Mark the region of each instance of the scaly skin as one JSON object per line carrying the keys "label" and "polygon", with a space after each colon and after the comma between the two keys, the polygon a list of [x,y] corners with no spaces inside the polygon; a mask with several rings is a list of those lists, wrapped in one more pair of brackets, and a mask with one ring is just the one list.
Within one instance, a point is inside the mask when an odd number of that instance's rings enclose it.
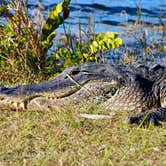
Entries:
{"label": "scaly skin", "polygon": [[[71,105],[78,108],[83,106],[85,107],[91,104],[100,104],[103,108],[115,111],[135,111],[139,113],[138,115],[130,118],[130,123],[135,123],[139,124],[147,117],[145,122],[151,122],[158,126],[159,121],[166,121],[166,68],[159,65],[153,66],[151,69],[143,65],[138,66],[122,65],[112,65],[104,64],[88,63],[73,67],[67,69],[58,76],[49,81],[38,84],[28,85],[24,85],[8,88],[1,86],[0,89],[0,109],[25,110],[38,110],[53,109],[57,107],[65,107]],[[149,113],[149,110],[153,110],[153,111]]]}

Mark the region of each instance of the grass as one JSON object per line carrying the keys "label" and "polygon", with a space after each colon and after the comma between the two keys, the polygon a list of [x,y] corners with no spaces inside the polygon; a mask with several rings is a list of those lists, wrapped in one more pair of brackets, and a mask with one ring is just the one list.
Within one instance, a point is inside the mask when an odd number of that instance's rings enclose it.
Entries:
{"label": "grass", "polygon": [[71,109],[66,110],[31,112],[0,112],[0,165],[93,165],[160,165],[166,165],[166,126],[158,127],[151,126],[148,128],[139,128],[136,126],[132,126],[123,122],[127,114],[122,114],[116,115],[113,119],[99,120],[90,120],[79,117],[76,111]]}
{"label": "grass", "polygon": [[[0,111],[0,165],[68,165],[83,165],[94,166],[98,165],[102,166],[113,165],[156,165],[166,165],[166,126],[158,127],[151,126],[147,128],[140,128],[128,124],[124,122],[127,116],[126,113],[121,113],[114,116],[113,119],[97,120],[90,120],[79,117],[77,111],[71,108],[66,110],[26,112],[16,112]],[[10,68],[9,65],[3,65],[7,67],[5,73],[3,67],[0,71],[1,78],[0,83],[4,83],[6,85],[18,83],[31,83],[35,80],[39,82],[44,79],[38,74],[33,74],[30,69],[27,75],[23,70],[14,70],[15,67]],[[148,56],[148,50],[153,48],[164,54],[163,48],[165,48],[165,43],[150,42],[150,47],[147,42],[148,41],[147,36],[143,34],[137,38],[136,29],[133,35],[141,44],[141,52],[143,51],[144,55]],[[104,110],[95,108],[95,109],[81,110],[79,112],[104,113]],[[134,52],[126,52],[127,59],[129,57],[129,63],[131,62],[131,58],[139,56]],[[23,51],[23,55],[26,50],[20,48],[19,50]],[[1,32],[2,40],[5,35]],[[33,40],[27,40],[33,43]],[[124,56],[124,62],[126,61]]]}

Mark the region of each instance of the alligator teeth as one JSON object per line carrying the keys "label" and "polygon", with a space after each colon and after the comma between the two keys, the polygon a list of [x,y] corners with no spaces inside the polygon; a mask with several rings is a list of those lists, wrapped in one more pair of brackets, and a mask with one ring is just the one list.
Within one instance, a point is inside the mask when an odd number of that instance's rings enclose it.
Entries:
{"label": "alligator teeth", "polygon": [[25,103],[23,102],[21,102],[19,106],[20,106],[21,109],[26,109]]}
{"label": "alligator teeth", "polygon": [[14,108],[18,108],[19,103],[15,102],[12,101],[11,103]]}

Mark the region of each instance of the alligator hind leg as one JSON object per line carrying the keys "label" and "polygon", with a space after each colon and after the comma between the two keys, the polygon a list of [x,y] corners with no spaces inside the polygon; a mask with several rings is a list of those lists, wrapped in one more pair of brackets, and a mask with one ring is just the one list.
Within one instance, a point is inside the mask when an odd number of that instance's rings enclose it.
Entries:
{"label": "alligator hind leg", "polygon": [[142,124],[143,126],[147,124],[152,123],[152,124],[158,126],[162,124],[159,122],[166,122],[166,108],[164,108],[160,107],[162,108],[157,108],[157,109],[151,112],[148,111],[137,115],[135,116],[130,117],[129,120],[130,124],[136,124],[140,125]]}

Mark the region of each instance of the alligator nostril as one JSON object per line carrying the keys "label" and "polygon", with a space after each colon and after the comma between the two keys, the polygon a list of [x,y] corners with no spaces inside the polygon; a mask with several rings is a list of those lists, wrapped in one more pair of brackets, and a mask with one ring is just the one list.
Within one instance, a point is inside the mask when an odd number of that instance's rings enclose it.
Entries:
{"label": "alligator nostril", "polygon": [[70,75],[76,75],[81,72],[78,70],[74,70],[72,71],[71,71]]}

